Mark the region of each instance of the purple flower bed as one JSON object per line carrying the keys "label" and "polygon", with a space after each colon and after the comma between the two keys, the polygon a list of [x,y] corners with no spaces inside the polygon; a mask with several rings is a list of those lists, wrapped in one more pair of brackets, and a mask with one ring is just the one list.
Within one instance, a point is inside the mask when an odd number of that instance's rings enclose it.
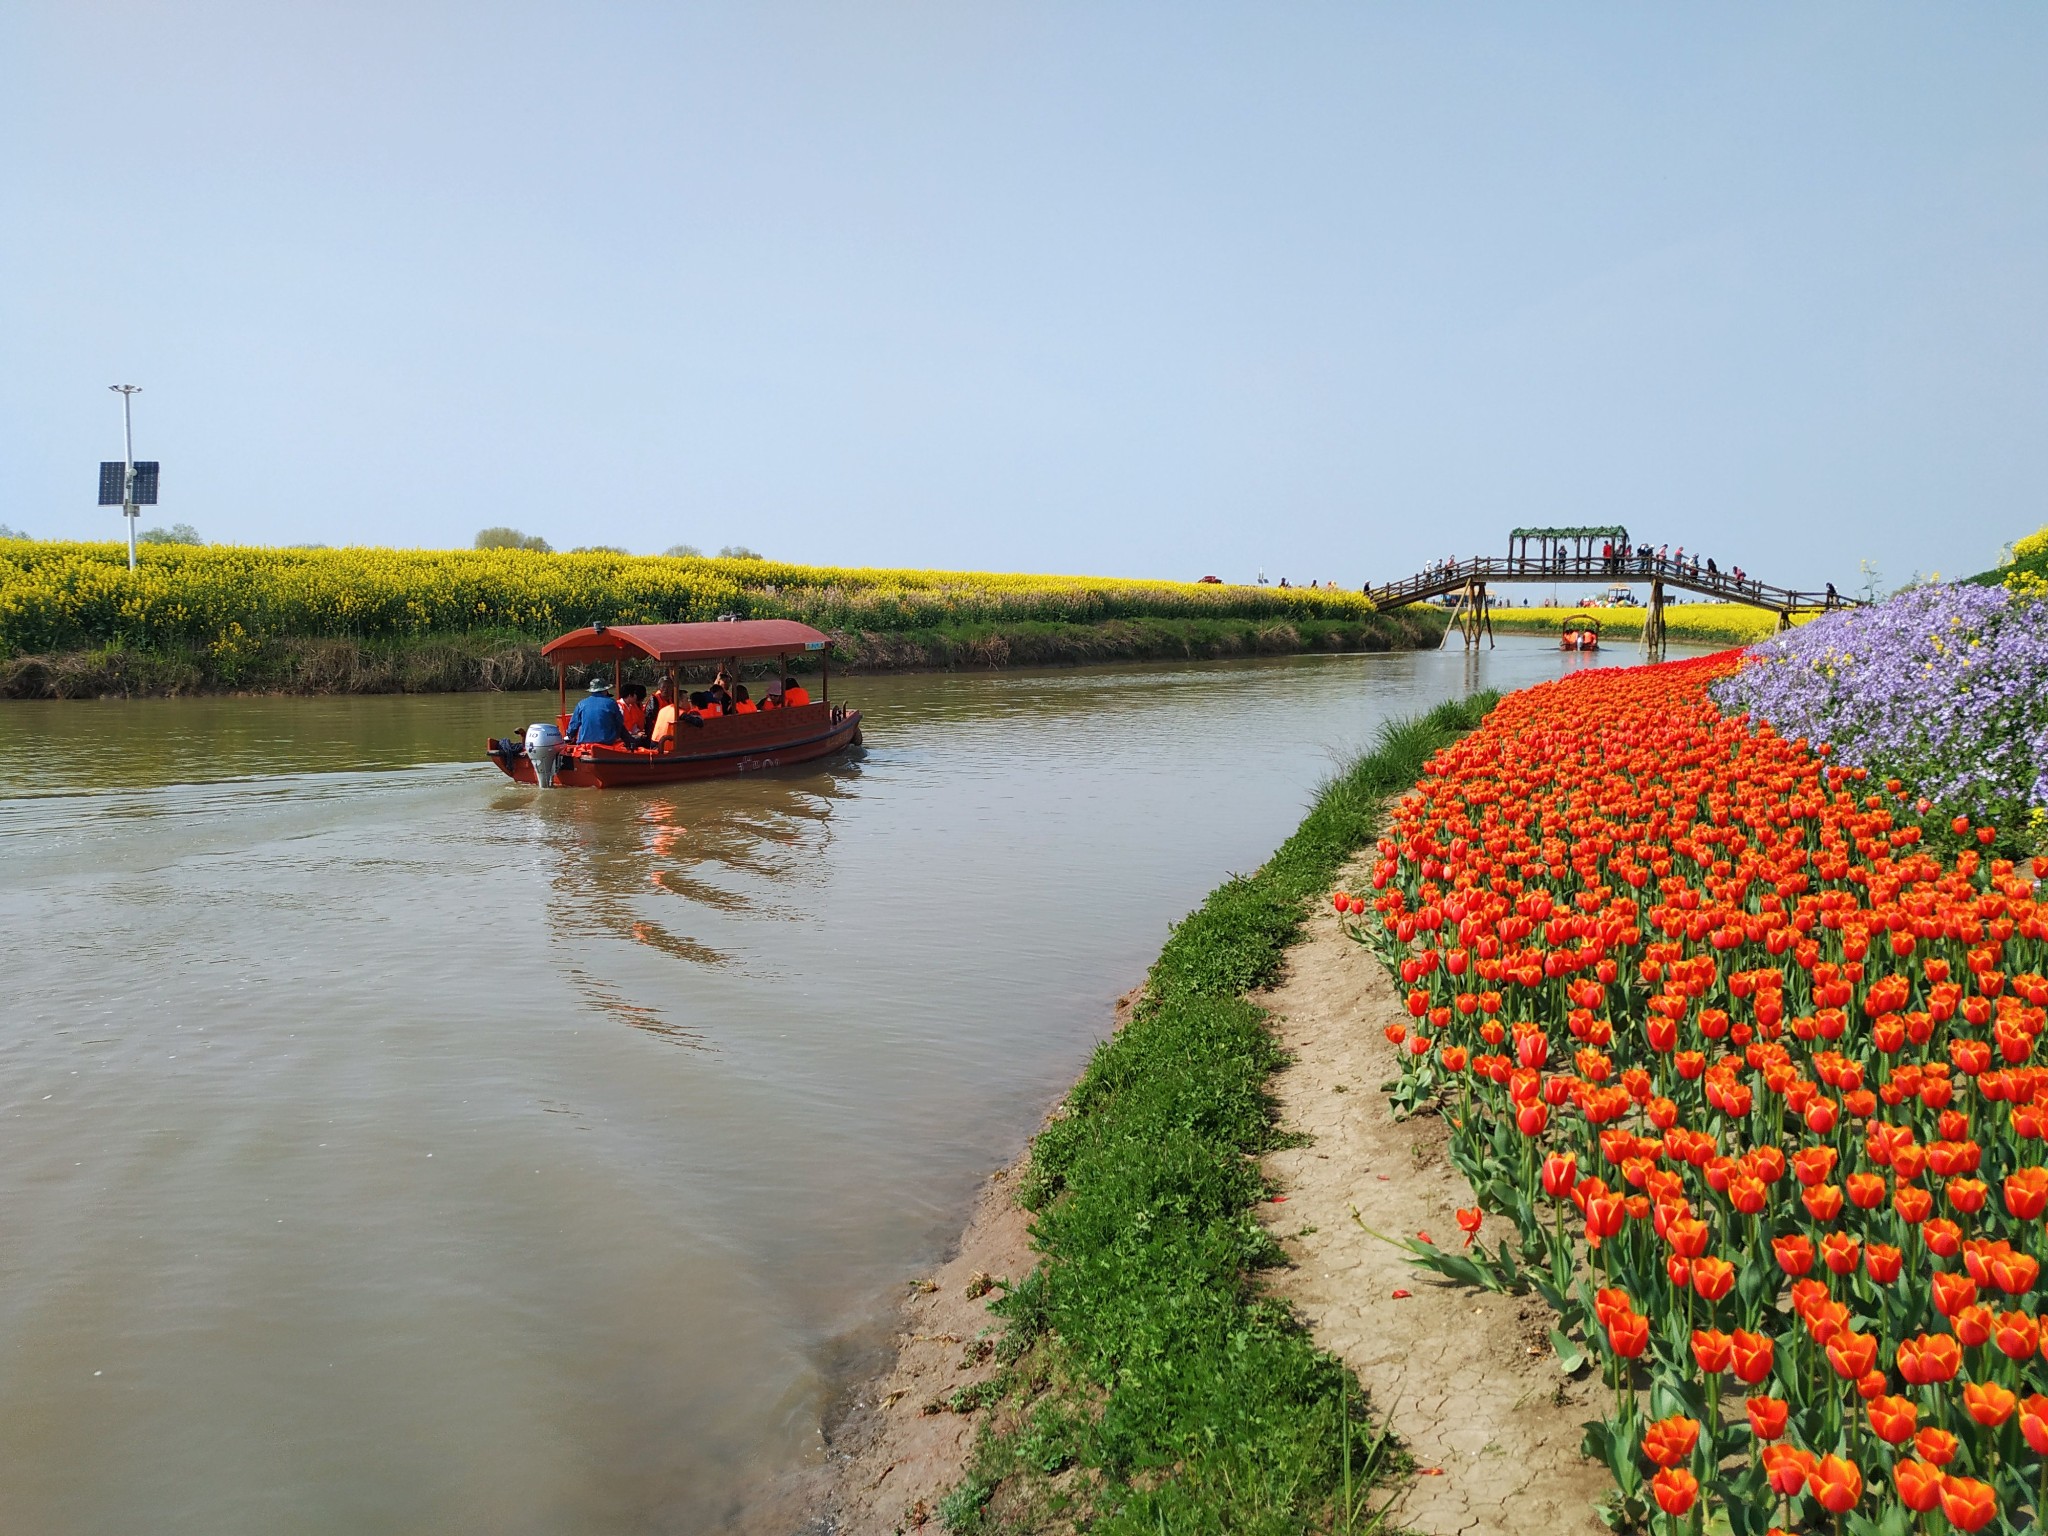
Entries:
{"label": "purple flower bed", "polygon": [[1997,587],[1929,586],[1903,593],[1880,605],[1833,613],[1749,650],[1747,664],[1713,690],[1722,708],[1767,720],[1783,735],[1829,742],[1841,760],[1906,779],[1945,809],[2039,837],[2048,820],[2048,602]]}

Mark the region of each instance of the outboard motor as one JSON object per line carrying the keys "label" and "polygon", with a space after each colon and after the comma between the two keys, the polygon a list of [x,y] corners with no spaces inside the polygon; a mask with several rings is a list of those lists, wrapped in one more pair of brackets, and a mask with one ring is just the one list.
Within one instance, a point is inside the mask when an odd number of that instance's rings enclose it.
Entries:
{"label": "outboard motor", "polygon": [[532,765],[540,788],[553,787],[562,746],[562,737],[559,729],[554,723],[534,723],[527,728],[524,740],[525,754]]}

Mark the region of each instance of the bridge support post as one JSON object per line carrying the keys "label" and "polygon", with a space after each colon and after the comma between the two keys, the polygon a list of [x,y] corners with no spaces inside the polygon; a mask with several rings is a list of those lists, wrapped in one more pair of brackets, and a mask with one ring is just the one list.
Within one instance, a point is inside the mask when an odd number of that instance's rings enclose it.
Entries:
{"label": "bridge support post", "polygon": [[1461,635],[1466,651],[1477,650],[1482,633],[1489,649],[1495,647],[1490,615],[1490,602],[1485,581],[1470,577],[1464,584],[1441,648],[1447,648],[1450,631],[1454,629]]}
{"label": "bridge support post", "polygon": [[1664,654],[1666,639],[1664,584],[1660,576],[1652,579],[1649,605],[1645,615],[1642,636],[1642,651],[1647,660],[1660,660]]}

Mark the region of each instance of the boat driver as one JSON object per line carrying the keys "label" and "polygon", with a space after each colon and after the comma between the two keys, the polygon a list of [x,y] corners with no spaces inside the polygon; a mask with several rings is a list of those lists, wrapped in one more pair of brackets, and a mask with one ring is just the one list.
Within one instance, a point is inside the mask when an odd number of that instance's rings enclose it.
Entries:
{"label": "boat driver", "polygon": [[587,695],[577,705],[571,714],[565,738],[568,743],[588,745],[622,745],[626,735],[624,720],[618,705],[612,697],[610,682],[598,676],[589,683]]}

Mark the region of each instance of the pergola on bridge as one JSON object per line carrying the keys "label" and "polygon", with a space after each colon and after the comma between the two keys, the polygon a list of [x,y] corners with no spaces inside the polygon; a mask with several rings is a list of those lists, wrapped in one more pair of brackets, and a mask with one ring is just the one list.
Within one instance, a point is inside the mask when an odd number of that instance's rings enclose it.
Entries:
{"label": "pergola on bridge", "polygon": [[1382,611],[1454,593],[1460,594],[1451,625],[1463,635],[1467,649],[1477,646],[1482,635],[1492,645],[1490,583],[1596,582],[1610,584],[1647,579],[1650,589],[1641,642],[1646,652],[1661,653],[1665,642],[1665,591],[1670,587],[1775,612],[1780,630],[1789,628],[1795,614],[1857,605],[1830,587],[1819,593],[1779,587],[1744,574],[1740,579],[1699,559],[1678,560],[1638,551],[1624,526],[1518,527],[1510,532],[1508,555],[1443,562],[1405,580],[1366,590],[1365,595]]}

